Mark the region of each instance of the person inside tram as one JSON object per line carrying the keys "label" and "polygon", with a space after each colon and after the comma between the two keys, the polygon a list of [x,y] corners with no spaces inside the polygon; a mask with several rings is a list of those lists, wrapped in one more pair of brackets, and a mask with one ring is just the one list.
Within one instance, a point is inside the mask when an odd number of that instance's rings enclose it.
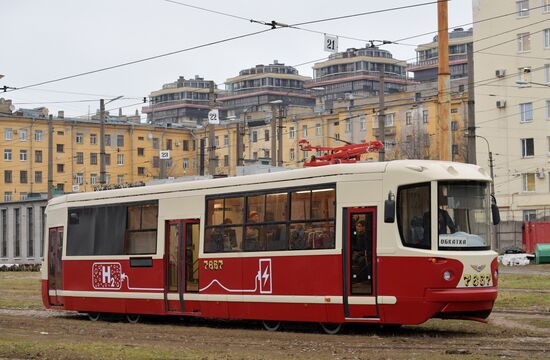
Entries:
{"label": "person inside tram", "polygon": [[[440,189],[438,200],[439,198],[438,215],[438,234],[451,234],[457,232],[457,228],[452,218],[449,214],[447,210],[447,196],[444,195]],[[429,241],[431,232],[431,216],[429,211],[424,214],[424,243],[429,245]],[[447,229],[450,231],[448,233]]]}
{"label": "person inside tram", "polygon": [[226,227],[225,227],[223,232],[224,242],[224,247],[227,251],[228,250],[236,249],[237,247],[236,231],[232,228],[228,227],[233,224],[232,223],[231,219],[227,218],[223,222]]}
{"label": "person inside tram", "polygon": [[358,281],[364,281],[369,280],[371,274],[370,271],[370,261],[372,254],[372,240],[370,235],[366,230],[366,224],[365,220],[361,219],[355,222],[355,230],[352,235],[351,239],[352,261],[352,267],[356,276]]}
{"label": "person inside tram", "polygon": [[249,215],[248,220],[249,225],[246,228],[246,250],[260,250],[260,226],[252,224],[260,222],[260,214],[256,211],[251,211]]}

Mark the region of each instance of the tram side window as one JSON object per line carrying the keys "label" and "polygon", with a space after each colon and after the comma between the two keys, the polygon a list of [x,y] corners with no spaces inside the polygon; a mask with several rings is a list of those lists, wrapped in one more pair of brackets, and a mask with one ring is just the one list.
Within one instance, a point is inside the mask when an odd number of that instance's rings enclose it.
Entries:
{"label": "tram side window", "polygon": [[427,249],[431,249],[431,240],[430,221],[431,217],[430,206],[430,183],[399,187],[397,198],[397,216],[399,229],[402,242],[404,246],[418,248]]}
{"label": "tram side window", "polygon": [[144,204],[136,205],[122,204],[124,205],[103,206],[84,208],[69,208],[69,215],[67,250],[67,256],[114,255],[154,254],[156,250],[158,204]]}
{"label": "tram side window", "polygon": [[228,252],[241,251],[243,246],[243,231],[242,227],[244,215],[244,197],[227,197],[229,198],[211,199],[207,201],[207,228],[205,234],[205,238],[204,251],[207,253],[222,252]]}

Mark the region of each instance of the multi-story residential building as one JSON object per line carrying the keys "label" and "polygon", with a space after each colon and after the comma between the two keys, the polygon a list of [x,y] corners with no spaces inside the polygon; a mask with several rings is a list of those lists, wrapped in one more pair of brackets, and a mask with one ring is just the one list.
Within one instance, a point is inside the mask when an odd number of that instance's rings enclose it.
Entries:
{"label": "multi-story residential building", "polygon": [[529,221],[542,217],[542,209],[550,205],[550,93],[550,0],[495,1],[485,0],[475,0],[473,4],[474,34],[475,94],[477,135],[485,137],[477,140],[477,163],[489,169],[488,146],[494,156],[494,185],[498,204],[501,208],[513,210],[515,220]]}
{"label": "multi-story residential building", "polygon": [[[272,112],[273,101],[283,101],[285,106],[304,107],[313,107],[315,103],[315,97],[308,91],[304,89],[305,82],[311,78],[299,75],[298,71],[294,67],[283,64],[274,59],[273,64],[265,65],[258,65],[254,67],[240,71],[238,76],[226,80],[226,94],[217,98],[223,105],[223,109],[227,110],[227,116],[231,118],[240,116],[244,113],[251,113]],[[246,119],[249,115],[243,115]]]}
{"label": "multi-story residential building", "polygon": [[[449,40],[449,68],[451,80],[464,78],[468,77],[467,45],[473,41],[473,29],[464,30],[463,28],[457,28],[448,34]],[[416,61],[408,65],[407,71],[414,73],[414,81],[427,82],[437,81],[438,71],[438,36],[436,35],[432,42],[420,45],[415,49],[416,53]]]}
{"label": "multi-story residential building", "polygon": [[194,126],[202,124],[207,118],[209,110],[214,107],[215,96],[221,96],[224,92],[218,89],[215,83],[198,76],[193,79],[187,79],[181,77],[173,83],[164,84],[161,90],[151,92],[150,97],[150,105],[142,109],[143,113],[147,114],[147,122],[154,124],[165,124],[176,123]]}
{"label": "multi-story residential building", "polygon": [[404,91],[408,83],[406,72],[406,62],[394,59],[389,51],[374,47],[369,46],[359,49],[351,48],[343,52],[330,55],[328,60],[313,65],[314,79],[308,82],[305,87],[309,89],[323,88],[322,95],[326,101],[324,105],[329,108],[333,100],[345,99],[347,94],[364,96],[375,95],[379,92],[379,78],[380,70],[384,67],[385,77],[385,93],[394,93]]}
{"label": "multi-story residential building", "polygon": [[[4,201],[19,201],[26,200],[30,194],[48,193],[49,121],[53,128],[51,149],[52,153],[51,167],[53,174],[52,185],[58,193],[84,191],[92,191],[96,185],[100,185],[100,122],[65,118],[30,118],[12,115],[0,115],[0,151],[3,157],[0,178],[0,194]],[[159,126],[129,122],[112,122],[107,119],[105,127],[105,143],[106,183],[123,185],[144,182],[161,175],[159,155],[161,150],[170,150],[173,156],[165,164],[165,176],[195,175],[196,168],[185,166],[185,160],[193,160],[195,152],[195,143],[193,131],[175,127]]]}

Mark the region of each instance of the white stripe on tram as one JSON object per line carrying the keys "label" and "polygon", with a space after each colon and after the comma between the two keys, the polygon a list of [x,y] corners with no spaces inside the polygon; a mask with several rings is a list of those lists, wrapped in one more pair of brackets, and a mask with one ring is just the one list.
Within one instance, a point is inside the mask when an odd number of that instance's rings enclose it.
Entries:
{"label": "white stripe on tram", "polygon": [[[293,303],[326,304],[343,304],[343,296],[309,296],[287,295],[245,295],[223,294],[210,294],[184,293],[184,300],[197,301],[238,302],[271,303]],[[49,290],[49,296],[79,297],[104,298],[113,298],[120,299],[124,298],[133,299],[147,299],[164,300],[164,293],[153,292],[113,292],[57,290],[57,295],[55,290]],[[398,299],[394,296],[378,296],[376,300],[374,296],[359,297],[356,296],[347,298],[350,305],[375,305],[377,300],[379,304],[396,304]],[[168,300],[179,300],[179,293],[167,293]]]}

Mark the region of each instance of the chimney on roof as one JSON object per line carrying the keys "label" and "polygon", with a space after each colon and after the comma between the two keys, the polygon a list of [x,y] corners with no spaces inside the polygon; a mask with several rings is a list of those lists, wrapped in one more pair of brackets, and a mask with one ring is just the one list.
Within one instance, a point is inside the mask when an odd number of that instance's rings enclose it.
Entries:
{"label": "chimney on roof", "polygon": [[64,112],[63,110],[59,110],[58,113],[58,117],[59,119],[63,119],[64,117]]}

